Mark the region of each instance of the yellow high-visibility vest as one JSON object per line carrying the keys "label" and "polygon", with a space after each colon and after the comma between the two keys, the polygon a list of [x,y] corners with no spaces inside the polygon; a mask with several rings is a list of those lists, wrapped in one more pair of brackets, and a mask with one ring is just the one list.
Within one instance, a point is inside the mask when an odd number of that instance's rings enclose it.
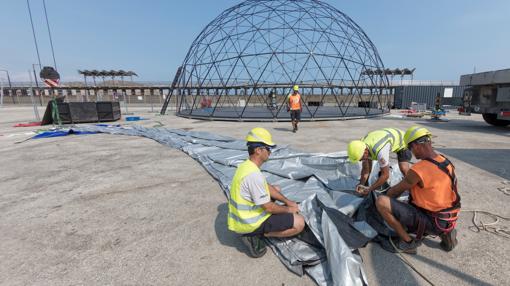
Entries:
{"label": "yellow high-visibility vest", "polygon": [[[241,234],[250,233],[256,230],[271,214],[266,212],[261,206],[258,206],[242,197],[241,192],[241,184],[244,178],[249,175],[256,172],[261,172],[257,165],[249,159],[239,165],[233,178],[230,189],[230,196],[228,204],[229,213],[228,216],[228,229]],[[270,196],[269,187],[266,181],[265,183],[265,188],[268,196]]]}
{"label": "yellow high-visibility vest", "polygon": [[379,130],[373,131],[367,134],[362,140],[363,142],[367,144],[369,150],[370,156],[372,160],[377,160],[377,156],[380,150],[389,142],[391,145],[391,151],[396,152],[400,151],[406,148],[404,141],[404,131],[394,128],[386,128]]}

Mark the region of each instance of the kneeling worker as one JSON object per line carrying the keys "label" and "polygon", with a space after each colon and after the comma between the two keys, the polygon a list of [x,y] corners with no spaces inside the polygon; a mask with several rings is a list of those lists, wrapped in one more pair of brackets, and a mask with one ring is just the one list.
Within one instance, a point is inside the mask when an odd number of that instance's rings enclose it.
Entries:
{"label": "kneeling worker", "polygon": [[[305,226],[304,218],[300,215],[298,205],[281,194],[279,187],[269,185],[260,170],[261,165],[268,160],[272,148],[276,146],[273,142],[271,134],[265,128],[253,128],[246,137],[249,158],[238,166],[230,187],[228,222],[228,229],[242,235],[241,239],[248,248],[251,257],[260,257],[264,255],[267,249],[260,236],[275,237],[289,237],[299,234]],[[274,200],[281,201],[284,205],[275,204]]]}
{"label": "kneeling worker", "polygon": [[[366,189],[369,191],[375,190],[384,185],[389,178],[389,158],[390,152],[395,152],[397,155],[399,168],[404,176],[409,169],[409,162],[412,158],[412,154],[406,147],[403,138],[405,133],[399,129],[391,128],[385,128],[385,129],[373,131],[360,140],[351,141],[348,146],[348,154],[349,160],[354,163],[362,160],[362,167],[359,185],[357,186],[356,191],[359,192]],[[368,181],[372,168],[372,160],[377,160],[381,170],[379,177],[376,182],[367,188]]]}
{"label": "kneeling worker", "polygon": [[[412,254],[418,253],[416,248],[420,245],[423,235],[439,235],[441,240],[440,247],[446,251],[450,251],[456,246],[457,242],[455,226],[460,208],[460,197],[457,191],[457,182],[453,164],[445,157],[435,152],[432,147],[431,140],[431,133],[423,127],[415,126],[408,129],[404,137],[406,144],[416,158],[421,160],[412,166],[405,177],[400,183],[389,189],[386,195],[379,196],[376,201],[377,209],[384,219],[397,233],[400,239],[395,245],[400,251]],[[410,200],[408,204],[395,200],[406,190],[410,190]],[[388,241],[384,241],[380,244],[384,249],[395,252],[395,248]],[[408,232],[417,234],[415,239],[410,236]],[[365,190],[364,194],[369,194]]]}

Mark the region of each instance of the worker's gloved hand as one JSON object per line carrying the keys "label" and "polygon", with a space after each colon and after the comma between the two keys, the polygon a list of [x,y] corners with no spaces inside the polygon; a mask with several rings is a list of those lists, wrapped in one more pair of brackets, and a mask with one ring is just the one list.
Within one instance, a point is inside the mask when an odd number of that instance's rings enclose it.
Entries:
{"label": "worker's gloved hand", "polygon": [[369,191],[369,187],[359,184],[356,186],[356,190],[355,190],[357,194],[364,196],[368,195]]}

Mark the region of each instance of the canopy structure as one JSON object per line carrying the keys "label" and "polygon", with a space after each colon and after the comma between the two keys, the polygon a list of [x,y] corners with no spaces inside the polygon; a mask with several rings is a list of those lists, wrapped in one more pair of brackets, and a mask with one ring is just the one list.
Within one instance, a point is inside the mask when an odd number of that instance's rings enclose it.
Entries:
{"label": "canopy structure", "polygon": [[91,77],[93,78],[94,86],[98,85],[97,84],[96,81],[96,77],[101,77],[105,82],[105,77],[110,77],[114,82],[116,77],[120,77],[122,82],[126,76],[131,77],[131,82],[133,76],[138,76],[135,72],[131,71],[117,70],[100,70],[102,71],[96,70],[78,70],[78,73],[84,76],[84,80],[86,85],[87,83],[87,77]]}
{"label": "canopy structure", "polygon": [[383,75],[396,76],[413,75],[415,68],[411,69],[405,68],[401,69],[397,68],[395,69],[365,69],[362,73],[366,75]]}
{"label": "canopy structure", "polygon": [[[287,1],[283,0],[263,1],[248,0],[226,10],[206,26],[193,42],[172,84],[172,96],[176,96],[177,115],[193,118],[228,120],[289,120],[289,115],[286,111],[286,99],[294,85],[299,85],[304,105],[301,117],[305,120],[320,120],[375,116],[387,112],[391,94],[386,74],[365,73],[369,70],[384,70],[384,66],[375,46],[361,28],[345,14],[330,5],[320,1],[308,0]],[[167,97],[161,113],[165,113],[171,97]]]}

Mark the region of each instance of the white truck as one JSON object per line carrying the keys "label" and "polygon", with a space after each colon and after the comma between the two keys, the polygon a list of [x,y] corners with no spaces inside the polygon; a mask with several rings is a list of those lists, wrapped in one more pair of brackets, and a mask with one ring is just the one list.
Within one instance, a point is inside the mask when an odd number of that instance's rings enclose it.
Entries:
{"label": "white truck", "polygon": [[495,126],[506,126],[510,124],[510,69],[501,70],[462,75],[460,78],[460,85],[469,87],[464,90],[462,111],[466,114],[475,113],[480,113],[486,122]]}

